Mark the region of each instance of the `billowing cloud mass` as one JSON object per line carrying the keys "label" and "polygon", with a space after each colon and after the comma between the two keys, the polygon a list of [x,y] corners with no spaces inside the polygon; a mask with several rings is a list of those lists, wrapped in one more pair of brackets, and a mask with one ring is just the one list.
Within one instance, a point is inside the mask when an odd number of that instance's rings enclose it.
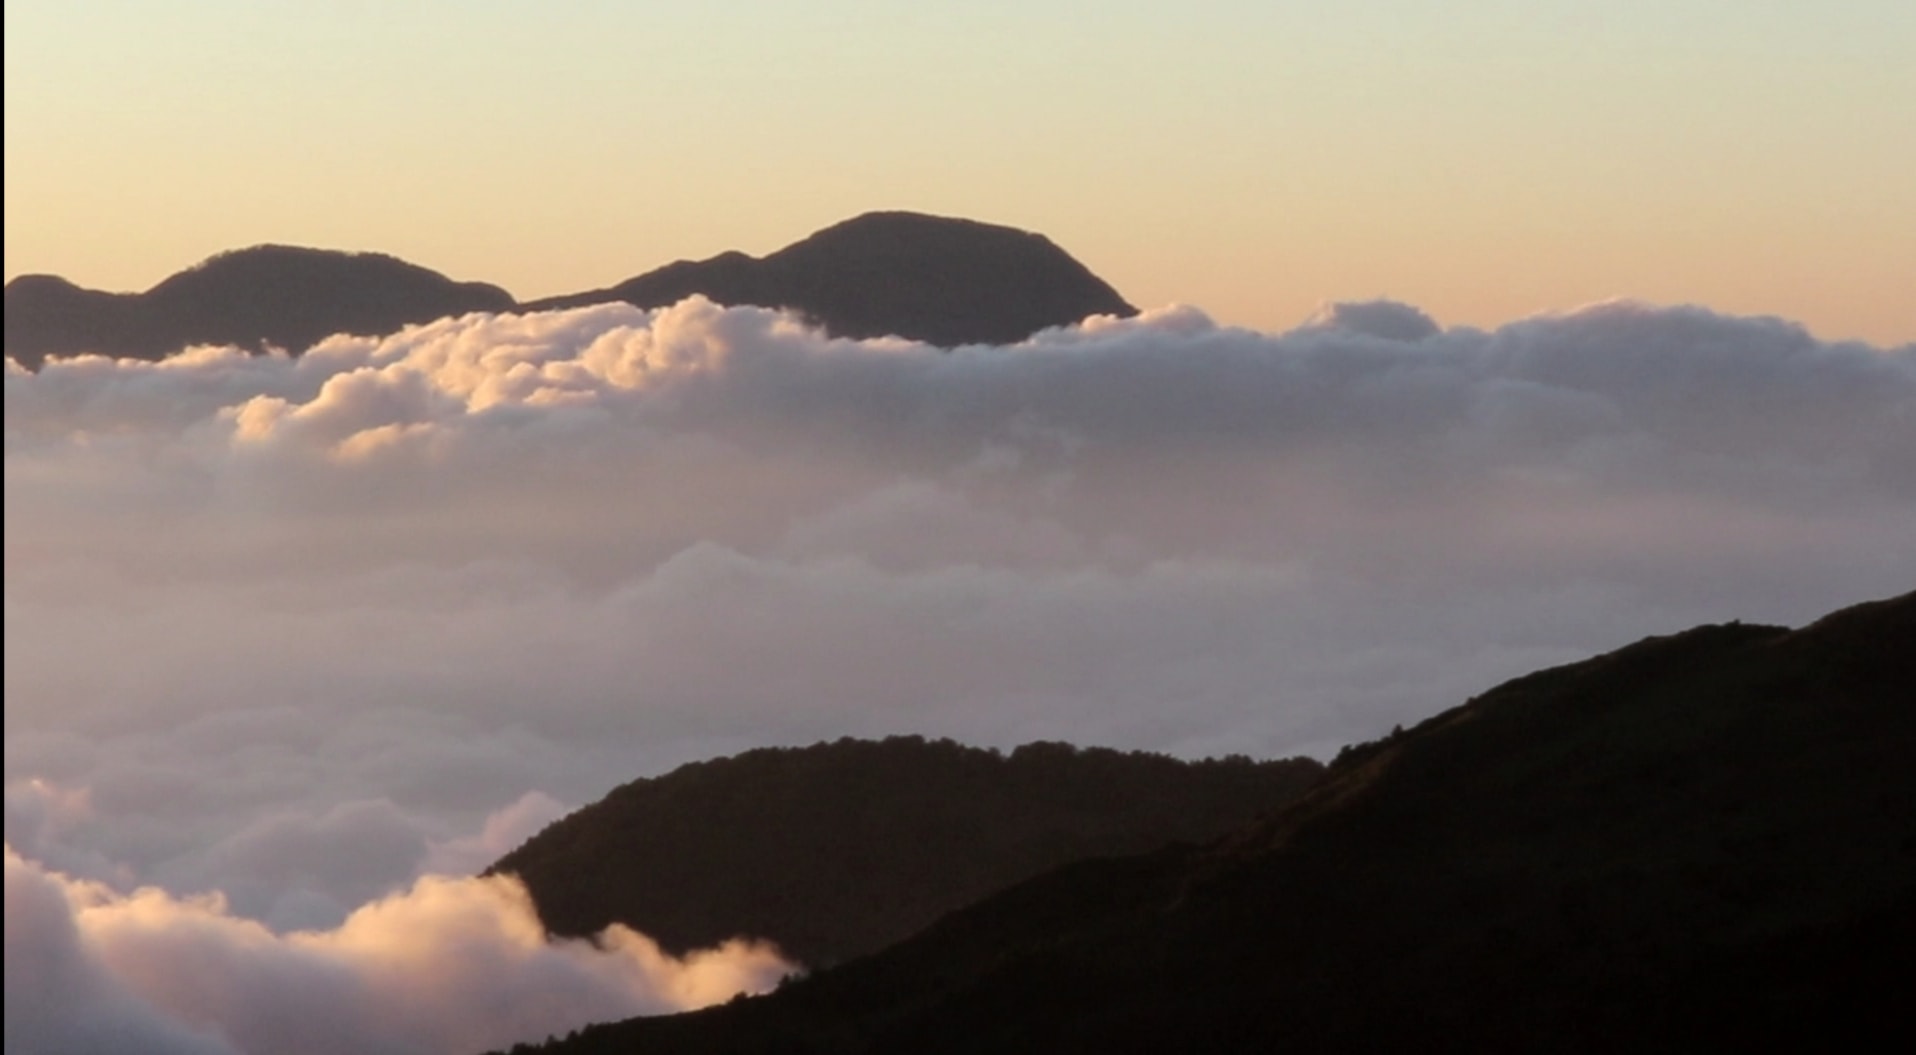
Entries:
{"label": "billowing cloud mass", "polygon": [[[830,341],[782,314],[692,300],[654,313],[615,304],[559,313],[450,319],[381,339],[334,337],[296,359],[205,348],[160,364],[78,359],[5,375],[6,838],[32,863],[117,890],[222,891],[229,913],[280,935],[348,926],[355,907],[408,890],[420,874],[475,868],[564,809],[673,764],[757,745],[910,731],[999,746],[1042,738],[1193,754],[1324,754],[1454,704],[1506,677],[1709,620],[1799,622],[1842,605],[1916,586],[1916,349],[1823,343],[1784,321],[1615,302],[1481,330],[1443,329],[1416,308],[1385,302],[1333,306],[1287,335],[1222,328],[1188,307],[1046,332],[1019,346],[937,350],[903,341]],[[73,960],[81,974],[110,969],[103,953]]]}
{"label": "billowing cloud mass", "polygon": [[234,917],[219,897],[179,898],[151,886],[125,896],[99,884],[71,879],[20,858],[9,845],[5,857],[5,1051],[120,1054],[130,1052],[321,1054],[475,1052],[569,1031],[582,1023],[695,1008],[768,987],[790,969],[769,946],[735,942],[676,960],[648,939],[616,924],[593,941],[549,941],[517,879],[423,877],[405,891],[364,905],[335,929],[276,934],[259,923]]}

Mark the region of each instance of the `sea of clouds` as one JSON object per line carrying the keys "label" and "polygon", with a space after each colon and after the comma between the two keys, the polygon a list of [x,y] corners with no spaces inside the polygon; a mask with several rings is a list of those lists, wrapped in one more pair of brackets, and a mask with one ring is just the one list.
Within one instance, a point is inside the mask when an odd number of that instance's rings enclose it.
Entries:
{"label": "sea of clouds", "polygon": [[335,337],[294,358],[203,347],[158,364],[83,357],[5,373],[6,1051],[220,1051],[470,1051],[633,1013],[691,1006],[771,984],[786,968],[769,948],[740,944],[678,963],[629,932],[592,945],[545,944],[516,884],[469,876],[552,819],[627,780],[748,746],[912,732],[1001,747],[1041,738],[1197,755],[1329,753],[1453,705],[1507,677],[1711,620],[1799,623],[1842,605],[1916,588],[1916,348],[1824,343],[1785,321],[1616,302],[1483,330],[1439,327],[1415,308],[1386,302],[1337,305],[1283,335],[1221,327],[1190,307],[1048,331],[1021,345],[940,350],[901,340],[833,341],[784,314],[693,299],[657,312],[623,306],[445,320],[382,338]]}

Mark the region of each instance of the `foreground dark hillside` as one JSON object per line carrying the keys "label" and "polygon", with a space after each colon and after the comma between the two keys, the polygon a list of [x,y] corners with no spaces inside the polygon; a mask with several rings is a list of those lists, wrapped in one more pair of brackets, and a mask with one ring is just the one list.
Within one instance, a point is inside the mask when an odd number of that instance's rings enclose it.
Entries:
{"label": "foreground dark hillside", "polygon": [[1143,852],[1169,842],[1211,840],[1296,797],[1323,769],[1312,760],[1183,762],[1163,756],[1039,743],[1003,753],[902,736],[877,742],[846,739],[802,748],[765,749],[682,767],[662,777],[636,781],[557,822],[492,867],[522,876],[549,928],[562,935],[589,936],[615,921],[628,923],[677,953],[743,934],[775,940],[789,956],[814,966],[872,952],[995,890],[1079,858]]}
{"label": "foreground dark hillside", "polygon": [[656,309],[699,293],[720,304],[792,308],[840,337],[898,335],[942,346],[1019,341],[1043,328],[1075,323],[1092,314],[1133,315],[1136,309],[1071,256],[1040,235],[997,225],[904,212],[880,212],[846,220],[761,259],[733,251],[705,261],[679,261],[604,289],[521,304],[497,286],[460,282],[389,256],[266,245],[222,254],[138,294],[86,290],[54,275],[24,275],[7,284],[4,293],[4,352],[31,370],[51,356],[92,353],[156,360],[195,344],[235,345],[255,352],[269,345],[297,353],[332,333],[382,336],[410,325],[471,312],[535,311],[621,301]]}
{"label": "foreground dark hillside", "polygon": [[591,1028],[549,1052],[1448,1051],[1640,1051],[1893,1049],[1916,1033],[1903,1009],[1916,958],[1916,594],[1846,610],[1802,630],[1732,625],[1699,628],[1514,681],[1387,740],[1347,752],[1305,799],[1217,844],[1066,867],[988,899],[885,952],[718,1009]]}

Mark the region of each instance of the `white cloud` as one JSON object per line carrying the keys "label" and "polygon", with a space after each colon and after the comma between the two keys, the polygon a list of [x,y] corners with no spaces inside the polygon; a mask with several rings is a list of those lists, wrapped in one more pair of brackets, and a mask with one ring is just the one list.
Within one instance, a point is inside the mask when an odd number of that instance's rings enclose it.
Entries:
{"label": "white cloud", "polygon": [[1441,328],[1429,315],[1413,306],[1387,300],[1374,300],[1363,302],[1334,302],[1325,304],[1307,320],[1304,328],[1341,330],[1351,334],[1360,334],[1387,340],[1413,341],[1440,334]]}
{"label": "white cloud", "polygon": [[571,812],[570,808],[543,792],[529,791],[511,804],[489,815],[479,833],[433,842],[423,867],[429,874],[452,875],[477,874],[506,854],[517,848],[548,825]]}
{"label": "white cloud", "polygon": [[[1438,330],[1414,308],[1386,303],[1334,306],[1289,335],[1221,328],[1189,307],[1044,332],[1025,345],[938,351],[904,342],[828,341],[778,313],[689,302],[655,313],[613,304],[571,312],[446,320],[381,339],[333,338],[296,360],[205,350],[161,364],[76,360],[5,375],[5,678],[9,840],[75,875],[225,891],[236,911],[279,929],[324,923],[432,868],[475,867],[557,809],[678,763],[759,744],[911,731],[1001,746],[1043,737],[1187,753],[1322,754],[1449,706],[1505,677],[1708,620],[1802,621],[1845,603],[1907,590],[1916,571],[1916,349],[1820,343],[1786,322],[1614,302],[1490,330]],[[53,822],[31,781],[86,793],[88,810]]]}
{"label": "white cloud", "polygon": [[403,892],[363,905],[335,929],[280,934],[229,912],[219,896],[180,898],[150,886],[128,894],[53,873],[19,857],[6,850],[6,1051],[11,1052],[230,1052],[287,1055],[472,1052],[565,1032],[587,1022],[695,1008],[767,988],[790,969],[770,947],[739,942],[674,959],[642,935],[615,925],[594,941],[547,940],[524,891],[514,878],[423,877]]}

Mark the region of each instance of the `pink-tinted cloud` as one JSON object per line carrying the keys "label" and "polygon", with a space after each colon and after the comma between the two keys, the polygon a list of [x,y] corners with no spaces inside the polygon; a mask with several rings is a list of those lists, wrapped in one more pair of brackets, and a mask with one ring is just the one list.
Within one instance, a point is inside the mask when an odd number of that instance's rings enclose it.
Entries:
{"label": "pink-tinted cloud", "polygon": [[[203,349],[163,364],[77,360],[5,375],[5,588],[7,837],[37,860],[91,878],[224,892],[233,911],[275,932],[327,926],[435,868],[474,867],[557,809],[682,762],[761,744],[913,731],[1002,746],[1043,738],[1192,753],[1322,754],[1451,705],[1503,678],[1707,620],[1801,621],[1846,603],[1907,590],[1916,571],[1916,349],[1823,343],[1784,321],[1612,302],[1484,330],[1444,329],[1404,304],[1337,305],[1287,335],[1222,328],[1189,307],[1053,330],[1020,345],[940,351],[902,341],[829,341],[782,314],[690,301],[653,313],[614,304],[564,313],[453,318],[379,339],[336,337],[293,359]],[[33,781],[86,793],[88,810],[54,822]]]}
{"label": "pink-tinted cloud", "polygon": [[616,925],[594,942],[548,940],[517,880],[425,877],[400,894],[367,903],[334,929],[280,934],[229,912],[218,896],[180,898],[149,886],[127,894],[46,871],[7,848],[6,859],[6,1045],[8,1052],[228,1052],[289,1055],[469,1052],[537,1039],[592,1021],[693,1008],[767,988],[790,969],[770,947],[737,942],[677,959],[664,954],[649,939]]}

